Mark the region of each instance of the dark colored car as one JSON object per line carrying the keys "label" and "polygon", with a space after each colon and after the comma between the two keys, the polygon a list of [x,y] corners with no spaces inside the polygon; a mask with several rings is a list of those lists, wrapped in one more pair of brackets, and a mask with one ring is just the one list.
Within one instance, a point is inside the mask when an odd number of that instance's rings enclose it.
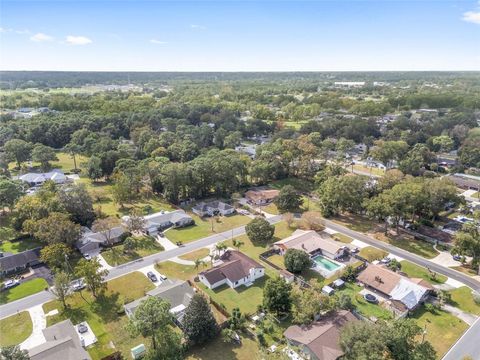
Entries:
{"label": "dark colored car", "polygon": [[78,332],[82,334],[83,333],[84,333],[88,332],[88,328],[87,326],[83,324],[79,324],[77,327]]}
{"label": "dark colored car", "polygon": [[157,282],[158,280],[157,276],[151,271],[150,271],[146,273],[148,274],[147,275],[149,279],[153,282]]}

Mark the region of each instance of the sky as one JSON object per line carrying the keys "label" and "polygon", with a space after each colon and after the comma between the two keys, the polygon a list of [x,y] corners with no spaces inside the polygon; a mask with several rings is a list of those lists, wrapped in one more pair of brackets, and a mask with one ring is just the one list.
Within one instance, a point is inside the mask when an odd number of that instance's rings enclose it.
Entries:
{"label": "sky", "polygon": [[190,1],[68,0],[46,1],[0,0],[0,70],[108,71],[339,71],[480,70],[480,1],[421,0],[401,1],[390,0],[280,1],[269,0],[253,1]]}

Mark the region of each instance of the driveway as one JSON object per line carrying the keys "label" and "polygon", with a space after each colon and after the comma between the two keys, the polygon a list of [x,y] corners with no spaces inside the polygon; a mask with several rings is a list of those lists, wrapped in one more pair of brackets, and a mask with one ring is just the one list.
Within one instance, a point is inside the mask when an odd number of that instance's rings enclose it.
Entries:
{"label": "driveway", "polygon": [[23,342],[19,345],[23,349],[30,349],[41,344],[45,342],[46,340],[43,334],[42,330],[46,328],[47,323],[46,321],[46,317],[43,310],[42,305],[37,305],[27,310],[29,313],[32,321],[33,327],[32,334]]}

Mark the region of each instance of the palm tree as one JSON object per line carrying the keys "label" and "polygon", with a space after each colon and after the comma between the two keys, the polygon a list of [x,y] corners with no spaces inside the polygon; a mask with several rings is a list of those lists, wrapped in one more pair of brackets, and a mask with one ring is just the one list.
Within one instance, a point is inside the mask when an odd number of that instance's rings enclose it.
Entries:
{"label": "palm tree", "polygon": [[232,243],[233,245],[237,250],[238,252],[239,250],[239,248],[244,245],[244,242],[243,242],[239,240],[234,239]]}
{"label": "palm tree", "polygon": [[199,267],[201,266],[205,266],[205,262],[201,259],[196,259],[195,261],[195,265],[194,265],[196,270],[198,271]]}
{"label": "palm tree", "polygon": [[207,255],[210,257],[211,265],[213,268],[213,261],[215,257],[215,255],[211,253],[212,254]]}
{"label": "palm tree", "polygon": [[221,253],[221,252],[227,249],[227,248],[226,244],[222,243],[218,243],[220,244],[216,244],[215,248],[218,253],[219,257]]}

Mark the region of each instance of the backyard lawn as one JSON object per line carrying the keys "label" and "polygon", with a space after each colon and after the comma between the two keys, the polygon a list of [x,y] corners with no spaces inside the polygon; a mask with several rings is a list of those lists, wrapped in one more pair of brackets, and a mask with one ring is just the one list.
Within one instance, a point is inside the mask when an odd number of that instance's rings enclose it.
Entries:
{"label": "backyard lawn", "polygon": [[[0,252],[6,252],[14,254],[42,246],[43,244],[31,238],[21,239],[23,240],[13,241],[9,241],[7,240],[1,241],[0,246]],[[2,232],[2,230],[1,229],[0,232],[0,236]]]}
{"label": "backyard lawn", "polygon": [[480,304],[476,303],[474,300],[471,289],[467,287],[462,287],[449,291],[451,295],[451,300],[450,304],[466,312],[477,315],[480,315]]}
{"label": "backyard lawn", "polygon": [[[56,155],[58,159],[57,161],[52,161],[50,162],[52,169],[56,168],[60,169],[64,172],[71,172],[74,168],[74,161],[72,157],[68,154],[63,152],[57,152]],[[80,155],[76,155],[76,159],[77,169],[82,169],[82,163],[86,162],[88,159],[87,157]],[[32,171],[36,171],[40,172],[41,171],[40,167],[40,163],[32,162],[32,167],[33,167]],[[16,162],[10,162],[9,165],[9,169],[13,169],[17,166]]]}
{"label": "backyard lawn", "polygon": [[[248,224],[251,220],[249,217],[242,215],[223,216],[218,218],[218,222],[216,218],[202,218],[192,213],[188,213],[195,221],[195,225],[183,228],[174,229],[170,229],[165,232],[165,236],[174,243],[180,241],[186,243],[218,233],[224,232],[237,227]],[[212,229],[212,223],[213,225],[213,232]]]}
{"label": "backyard lawn", "polygon": [[384,308],[378,304],[373,304],[366,301],[359,293],[362,289],[362,287],[356,284],[346,283],[344,288],[337,291],[337,296],[343,293],[347,294],[351,297],[353,305],[355,306],[356,310],[364,316],[368,318],[373,316],[378,319],[383,319],[385,320],[393,318],[392,312]]}
{"label": "backyard lawn", "polygon": [[129,252],[124,252],[124,245],[119,245],[112,248],[101,253],[102,256],[109,265],[114,266],[120,265],[137,259],[157,253],[163,251],[164,249],[153,237],[144,236],[139,238],[135,238],[136,240],[137,247],[133,250]]}
{"label": "backyard lawn", "polygon": [[32,332],[33,326],[30,315],[27,310],[19,313],[6,318],[0,320],[0,347],[15,345],[19,344],[28,338]]}
{"label": "backyard lawn", "polygon": [[17,300],[25,297],[45,290],[46,287],[48,287],[48,284],[45,279],[41,278],[37,278],[24,282],[17,286],[0,292],[0,304],[3,304]]}
{"label": "backyard lawn", "polygon": [[[323,283],[325,279],[321,274],[316,271],[312,269],[306,269],[300,274],[299,274],[305,281],[309,282],[310,280],[314,279],[318,282]],[[269,261],[285,270],[284,260],[284,257],[280,255],[274,255],[270,257],[269,256],[268,261]]]}
{"label": "backyard lawn", "polygon": [[433,313],[426,311],[424,307],[420,307],[412,316],[420,327],[426,329],[426,335],[425,339],[429,341],[437,352],[437,358],[441,358],[448,350],[466,330],[468,326],[466,323],[454,316],[444,311],[438,310]]}
{"label": "backyard lawn", "polygon": [[371,262],[375,260],[380,260],[384,258],[389,254],[385,251],[371,246],[368,246],[361,249],[358,255],[367,260]]}
{"label": "backyard lawn", "polygon": [[202,248],[195,251],[188,253],[179,257],[182,259],[187,260],[194,261],[198,259],[202,259],[208,256],[210,252],[211,251],[207,248]]}
{"label": "backyard lawn", "polygon": [[431,276],[433,275],[427,269],[407,261],[401,261],[401,271],[405,273],[412,278],[421,278],[428,282],[432,284],[441,284],[447,282],[447,277],[441,274],[436,273],[435,277]]}
{"label": "backyard lawn", "polygon": [[[124,304],[144,296],[146,291],[153,290],[154,286],[141,272],[134,272],[116,279],[112,280],[107,283],[108,288],[104,295],[99,297],[95,300],[89,291],[82,291],[82,294],[76,293],[67,300],[69,308],[63,312],[61,305],[58,301],[54,301],[44,304],[43,308],[46,313],[57,308],[60,312],[59,314],[47,317],[47,327],[67,318],[71,318],[73,325],[85,320],[90,325],[98,340],[96,344],[87,349],[94,360],[100,359],[112,353],[117,350],[121,351],[125,358],[130,356],[130,348],[146,341],[142,337],[131,338],[125,327],[128,322],[128,318],[122,314],[122,308]],[[82,295],[88,302],[83,299]]]}

